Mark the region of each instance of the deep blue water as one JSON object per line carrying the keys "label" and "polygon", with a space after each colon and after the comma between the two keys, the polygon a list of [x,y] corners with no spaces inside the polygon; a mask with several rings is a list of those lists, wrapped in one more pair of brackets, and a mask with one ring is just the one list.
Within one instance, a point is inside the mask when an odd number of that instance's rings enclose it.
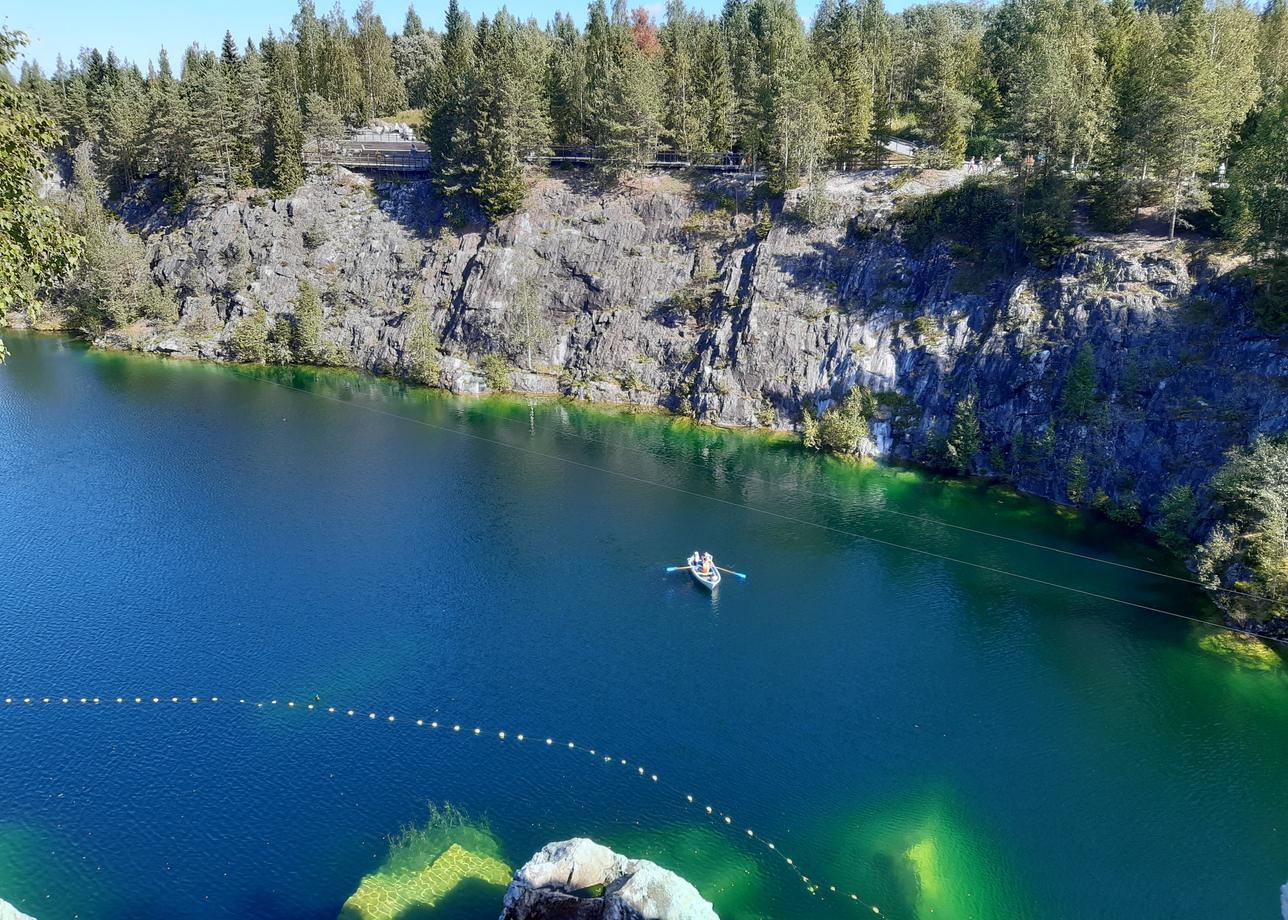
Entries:
{"label": "deep blue water", "polygon": [[[1198,646],[1205,627],[854,537],[854,532],[1194,616],[1206,613],[1190,586],[889,514],[898,510],[1177,574],[1177,569],[1129,535],[982,485],[931,479],[913,471],[829,462],[782,441],[549,402],[463,401],[345,372],[230,368],[92,352],[63,338],[16,335],[0,378],[0,697],[37,699],[0,708],[0,895],[43,920],[70,918],[329,918],[386,855],[386,837],[445,800],[489,822],[512,866],[549,840],[585,833],[685,872],[728,919],[871,916],[826,886],[857,893],[893,918],[1274,917],[1288,866],[1288,681],[1282,667],[1253,672]],[[744,584],[728,577],[713,599],[664,567],[698,546],[751,575]],[[825,887],[812,894],[779,853]]]}

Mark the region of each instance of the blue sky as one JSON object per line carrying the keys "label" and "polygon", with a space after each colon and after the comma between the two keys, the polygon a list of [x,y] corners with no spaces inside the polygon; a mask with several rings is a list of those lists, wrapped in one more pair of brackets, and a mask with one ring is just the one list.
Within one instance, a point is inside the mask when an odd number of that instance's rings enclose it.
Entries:
{"label": "blue sky", "polygon": [[[194,41],[216,49],[229,28],[242,46],[248,37],[260,38],[270,29],[287,31],[299,0],[116,0],[6,0],[0,20],[7,27],[27,32],[30,42],[25,52],[49,73],[58,54],[71,61],[82,47],[114,48],[118,55],[144,66],[165,45],[173,62],[181,58],[181,50]],[[533,16],[545,23],[557,9],[573,13],[581,22],[586,8],[585,0],[471,0],[459,0],[472,15],[490,14],[504,5],[519,18]],[[375,8],[391,32],[401,30],[407,7],[407,0],[375,0]],[[441,27],[446,0],[421,0],[414,5],[426,25]],[[723,0],[688,0],[690,5],[715,14],[723,4]],[[660,15],[665,0],[629,0],[630,6],[646,5]],[[811,16],[817,0],[796,0],[803,16]],[[351,15],[359,0],[342,0],[343,8]],[[895,10],[907,5],[906,0],[887,0],[887,7]],[[330,9],[331,0],[314,0],[321,13]]]}

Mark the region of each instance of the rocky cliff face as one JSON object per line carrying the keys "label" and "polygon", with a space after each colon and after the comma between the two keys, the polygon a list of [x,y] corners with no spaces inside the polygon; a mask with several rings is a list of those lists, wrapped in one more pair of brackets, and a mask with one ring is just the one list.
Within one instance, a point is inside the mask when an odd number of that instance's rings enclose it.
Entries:
{"label": "rocky cliff face", "polygon": [[[1027,490],[1062,502],[1077,497],[1153,509],[1172,484],[1203,485],[1230,446],[1288,428],[1288,351],[1280,339],[1257,331],[1246,312],[1244,290],[1209,261],[1190,257],[1180,243],[1143,237],[1091,238],[1052,270],[997,276],[958,264],[945,246],[911,250],[889,216],[898,200],[958,181],[958,173],[926,174],[903,184],[877,172],[832,180],[828,190],[833,215],[818,225],[793,217],[798,201],[760,222],[731,206],[739,189],[715,179],[689,184],[669,175],[646,176],[608,189],[575,172],[540,180],[521,212],[496,225],[453,227],[424,183],[376,185],[354,175],[312,181],[289,199],[193,210],[178,221],[156,213],[128,215],[149,240],[154,272],[182,301],[178,328],[141,325],[115,333],[109,344],[184,355],[228,357],[231,329],[259,304],[272,315],[290,314],[302,279],[323,291],[327,338],[350,363],[380,373],[404,373],[418,308],[441,344],[442,383],[465,392],[488,388],[477,362],[486,354],[504,353],[516,366],[509,379],[516,389],[659,405],[719,424],[793,426],[807,404],[823,409],[859,383],[881,394],[867,453],[914,460],[930,454],[963,397],[973,396],[984,440],[972,468],[1006,477]],[[1066,379],[1080,349],[1089,342],[1094,354],[1096,407],[1086,420],[1074,421],[1059,409]],[[538,321],[523,313],[524,302],[538,305]]]}

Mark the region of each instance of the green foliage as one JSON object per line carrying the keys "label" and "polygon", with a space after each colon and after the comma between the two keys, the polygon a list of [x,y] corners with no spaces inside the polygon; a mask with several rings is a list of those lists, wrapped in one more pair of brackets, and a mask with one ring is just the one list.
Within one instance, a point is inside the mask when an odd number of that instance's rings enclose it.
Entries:
{"label": "green foliage", "polygon": [[993,269],[1012,267],[1029,262],[1045,268],[1051,266],[1078,241],[1072,233],[1072,201],[1066,182],[1057,177],[1020,184],[975,177],[941,193],[916,197],[903,203],[897,211],[906,239],[914,248],[923,249],[939,239],[950,243],[955,254],[968,263]]}
{"label": "green foliage", "polygon": [[258,308],[239,319],[232,331],[230,343],[236,360],[242,363],[265,363],[269,356],[269,334],[266,311]]}
{"label": "green foliage", "polygon": [[1187,485],[1177,484],[1167,492],[1160,503],[1155,529],[1160,543],[1177,555],[1184,555],[1192,545],[1190,537],[1197,514],[1197,501],[1191,488]]}
{"label": "green foliage", "polygon": [[510,374],[511,370],[509,363],[502,357],[498,355],[486,355],[479,364],[479,368],[489,389],[498,392],[508,391],[512,385]]}
{"label": "green foliage", "polygon": [[1200,574],[1211,584],[1228,584],[1233,580],[1240,590],[1275,598],[1273,606],[1238,597],[1226,598],[1239,614],[1260,619],[1274,612],[1282,613],[1288,597],[1288,439],[1259,436],[1250,446],[1232,449],[1211,483],[1214,502],[1221,514],[1220,522],[1198,554]]}
{"label": "green foliage", "polygon": [[[51,119],[37,111],[37,100],[5,76],[0,74],[0,315],[20,304],[35,309],[38,290],[69,273],[76,265],[80,250],[77,238],[67,230],[57,213],[37,196],[34,178],[49,173],[44,151],[58,141],[58,131]],[[0,28],[0,70],[6,67],[26,40],[24,34]],[[0,363],[7,353],[0,342]]]}
{"label": "green foliage", "polygon": [[417,297],[409,307],[410,332],[404,354],[406,376],[414,382],[435,387],[442,385],[442,368],[439,353],[439,340],[433,329],[431,313],[427,304]]}
{"label": "green foliage", "polygon": [[1267,261],[1253,270],[1254,290],[1251,307],[1259,325],[1271,331],[1280,332],[1288,329],[1288,257],[1271,261]]}
{"label": "green foliage", "polygon": [[526,369],[531,372],[541,349],[554,332],[539,301],[540,292],[534,280],[525,276],[516,286],[507,315],[507,345],[513,358],[522,358]]}
{"label": "green foliage", "polygon": [[1090,342],[1084,342],[1077,355],[1066,378],[1061,397],[1061,410],[1067,417],[1082,421],[1088,420],[1097,405],[1097,393],[1095,357]]}
{"label": "green foliage", "polygon": [[1255,116],[1255,130],[1239,150],[1230,173],[1231,200],[1226,215],[1226,229],[1229,234],[1246,242],[1257,256],[1267,261],[1288,259],[1288,87],[1274,101]]}
{"label": "green foliage", "polygon": [[63,212],[63,223],[81,239],[81,257],[74,272],[60,287],[59,297],[68,307],[77,326],[89,334],[96,334],[106,329],[125,326],[144,316],[163,321],[177,318],[177,305],[152,282],[145,245],[107,213],[100,202],[98,185],[88,147],[83,145],[74,158],[74,182]]}
{"label": "green foliage", "polygon": [[1089,468],[1085,457],[1080,453],[1075,453],[1069,460],[1066,471],[1067,479],[1067,496],[1070,502],[1075,505],[1081,505],[1086,501],[1089,484]]}
{"label": "green foliage", "polygon": [[818,422],[817,435],[818,446],[834,452],[848,454],[857,452],[860,441],[869,436],[868,423],[877,406],[870,392],[861,386],[855,386],[840,401],[828,407]]}
{"label": "green foliage", "polygon": [[320,296],[316,287],[306,280],[300,280],[296,302],[290,347],[296,361],[308,364],[323,364],[326,353],[322,342],[323,310]]}
{"label": "green foliage", "polygon": [[811,406],[804,406],[801,412],[800,421],[802,440],[802,444],[806,449],[819,450],[822,446],[818,421]]}
{"label": "green foliage", "polygon": [[981,450],[983,446],[982,434],[976,411],[976,399],[974,395],[968,395],[957,402],[944,443],[944,461],[961,476],[971,473],[974,458]]}

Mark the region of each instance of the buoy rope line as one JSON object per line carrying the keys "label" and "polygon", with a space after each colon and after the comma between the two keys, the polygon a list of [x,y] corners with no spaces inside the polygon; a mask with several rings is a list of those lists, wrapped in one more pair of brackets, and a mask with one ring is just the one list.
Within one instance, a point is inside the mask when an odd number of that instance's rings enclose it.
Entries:
{"label": "buoy rope line", "polygon": [[499,446],[528,455],[564,463],[695,498],[757,513],[790,523],[813,528],[967,567],[997,575],[1186,621],[1216,630],[1222,630],[1269,642],[1288,645],[1288,639],[1264,636],[1243,628],[1223,623],[1218,623],[1191,615],[1014,572],[983,563],[978,563],[941,553],[802,518],[743,502],[695,491],[671,484],[596,465],[451,427],[437,424],[380,408],[353,402],[266,378],[244,374],[234,370],[237,376],[323,399],[476,441]]}
{"label": "buoy rope line", "polygon": [[[954,523],[938,518],[882,507],[875,507],[786,481],[768,480],[754,473],[725,471],[726,478],[793,492],[835,502],[844,502],[864,514],[890,515],[1011,543],[1035,549],[1177,582],[1216,592],[1272,603],[1280,603],[1279,599],[1230,587],[1209,585],[1201,580],[1095,556],[1090,554]],[[710,473],[711,465],[703,460],[680,456],[672,457],[651,449],[629,445],[568,430],[562,423],[553,428],[558,435],[574,438],[583,442],[628,450],[665,462],[683,462]],[[522,419],[499,416],[488,416],[502,422],[518,425],[526,424]],[[717,461],[734,459],[725,453],[712,458]]]}
{"label": "buoy rope line", "polygon": [[880,917],[888,917],[879,907],[864,900],[858,893],[806,874],[795,859],[785,853],[772,841],[750,828],[737,824],[731,814],[704,798],[662,777],[631,759],[614,755],[572,741],[505,731],[495,731],[443,719],[406,718],[387,712],[343,707],[315,700],[311,702],[272,698],[265,702],[244,698],[152,695],[125,697],[4,697],[4,708],[75,706],[107,708],[162,707],[221,704],[250,709],[312,712],[368,724],[374,723],[424,729],[437,734],[494,739],[499,742],[576,752],[604,765],[620,767],[628,774],[663,790],[675,801],[681,801],[740,839],[759,844],[765,853],[793,872],[811,896],[829,895],[862,908]]}

